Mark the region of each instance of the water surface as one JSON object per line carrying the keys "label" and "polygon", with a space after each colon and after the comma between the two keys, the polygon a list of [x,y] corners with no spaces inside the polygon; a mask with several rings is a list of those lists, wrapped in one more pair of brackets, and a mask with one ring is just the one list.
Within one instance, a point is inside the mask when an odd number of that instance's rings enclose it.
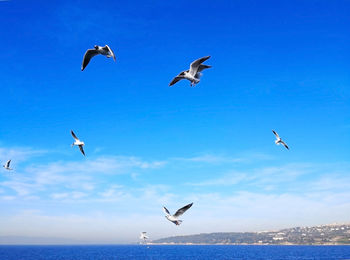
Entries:
{"label": "water surface", "polygon": [[90,246],[0,246],[0,260],[8,260],[58,260],[67,259],[71,260],[86,259],[96,260],[121,259],[165,259],[169,260],[190,259],[234,259],[241,260],[245,259],[253,260],[257,259],[278,260],[315,260],[319,259],[326,260],[331,260],[350,259],[350,246],[259,246],[219,245],[200,245],[196,246],[180,245],[152,245],[148,246],[144,245],[118,245]]}

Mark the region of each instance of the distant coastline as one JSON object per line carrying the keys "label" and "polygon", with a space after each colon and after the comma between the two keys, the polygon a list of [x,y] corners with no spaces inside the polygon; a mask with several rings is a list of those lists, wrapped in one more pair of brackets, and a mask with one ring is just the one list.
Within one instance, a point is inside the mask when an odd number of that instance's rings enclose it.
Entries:
{"label": "distant coastline", "polygon": [[350,224],[332,224],[328,225],[322,225],[310,227],[298,227],[286,229],[282,229],[277,231],[245,232],[231,232],[209,233],[181,236],[177,236],[159,239],[149,242],[150,245],[292,245],[350,245]]}
{"label": "distant coastline", "polygon": [[179,245],[188,246],[350,246],[350,242],[349,244],[286,244],[288,243],[284,244],[219,244],[221,243],[213,244],[185,243],[154,243],[150,242],[144,245],[151,246],[175,246]]}

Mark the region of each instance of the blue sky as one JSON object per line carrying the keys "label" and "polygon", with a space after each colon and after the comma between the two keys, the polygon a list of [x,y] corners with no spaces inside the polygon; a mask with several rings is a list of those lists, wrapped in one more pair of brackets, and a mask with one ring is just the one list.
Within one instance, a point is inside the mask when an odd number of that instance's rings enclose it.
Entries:
{"label": "blue sky", "polygon": [[[0,236],[18,236],[64,238],[78,242],[101,243],[127,243],[137,241],[139,231],[148,231],[152,239],[166,236],[219,231],[253,231],[338,222],[349,222],[350,206],[350,175],[349,150],[350,144],[349,35],[348,30],[350,5],[348,1],[142,1],[125,2],[102,1],[96,6],[95,1],[34,1],[13,0],[0,3],[0,22],[1,36],[0,71],[1,101],[0,162],[12,159],[13,172],[0,171]],[[181,81],[171,88],[167,85],[175,75],[188,67],[193,60],[208,55],[212,56],[206,63],[214,67],[205,71],[201,83],[190,89],[189,82]],[[116,52],[117,62],[96,56],[82,73],[80,67],[84,52],[95,45],[108,45]],[[195,204],[183,217],[184,223],[178,227],[165,220],[161,207],[165,205],[172,211],[190,202]],[[86,159],[72,147],[71,128],[85,143]],[[273,128],[290,145],[290,151],[274,144]]]}

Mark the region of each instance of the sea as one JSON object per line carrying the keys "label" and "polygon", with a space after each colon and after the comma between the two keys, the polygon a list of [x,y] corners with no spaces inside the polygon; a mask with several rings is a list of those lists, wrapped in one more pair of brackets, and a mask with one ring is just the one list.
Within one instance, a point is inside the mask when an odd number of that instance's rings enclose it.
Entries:
{"label": "sea", "polygon": [[326,260],[350,260],[350,246],[265,246],[261,245],[257,246],[251,245],[104,245],[84,246],[80,245],[78,246],[0,246],[0,260],[65,260],[92,259],[90,260],[127,259],[137,260],[140,259],[159,259],[174,260],[187,259],[191,260],[202,259],[211,259],[218,260],[222,259],[247,260],[263,259],[272,260],[315,260],[319,259]]}

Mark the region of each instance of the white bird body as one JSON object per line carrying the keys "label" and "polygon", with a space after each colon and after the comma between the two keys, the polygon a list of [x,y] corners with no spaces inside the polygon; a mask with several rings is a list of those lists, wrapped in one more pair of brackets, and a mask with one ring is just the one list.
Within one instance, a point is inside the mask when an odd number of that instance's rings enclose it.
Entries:
{"label": "white bird body", "polygon": [[88,49],[85,53],[84,55],[82,64],[81,69],[83,71],[89,63],[91,59],[92,58],[97,55],[100,54],[105,56],[108,58],[113,57],[114,61],[116,61],[116,58],[114,53],[111,48],[107,45],[104,46],[104,47],[96,45],[95,44],[94,49]]}
{"label": "white bird body", "polygon": [[275,140],[275,142],[278,146],[279,145],[282,143],[282,140],[283,139],[279,138]]}
{"label": "white bird body", "polygon": [[201,71],[205,70],[203,69],[211,68],[211,66],[209,65],[201,64],[205,61],[210,58],[210,56],[207,56],[200,58],[192,62],[189,69],[178,74],[169,84],[170,87],[182,79],[186,79],[190,81],[191,88],[193,86],[194,86],[200,82],[200,78],[202,74]]}
{"label": "white bird body", "polygon": [[85,144],[84,142],[80,141],[72,130],[71,129],[71,134],[75,140],[72,144],[71,146],[73,147],[74,146],[78,146],[82,154],[85,156],[85,153],[83,147]]}
{"label": "white bird body", "polygon": [[77,140],[73,142],[72,146],[80,146],[80,145],[84,146],[85,144],[85,143],[79,140]]}
{"label": "white bird body", "polygon": [[99,53],[100,54],[108,57],[109,58],[113,56],[109,49],[104,48],[107,46],[107,44],[105,47],[99,46],[95,46],[95,48]]}
{"label": "white bird body", "polygon": [[170,216],[166,215],[168,216],[165,216],[168,220],[172,222],[176,225],[180,225],[182,222],[183,221],[178,219],[178,218],[171,215]]}
{"label": "white bird body", "polygon": [[2,166],[7,170],[14,170],[11,168],[10,167],[11,160],[9,160],[5,163],[6,164]]}
{"label": "white bird body", "polygon": [[179,217],[187,211],[193,204],[194,203],[191,203],[183,207],[178,210],[177,211],[174,215],[171,215],[167,208],[165,207],[163,207],[163,210],[166,215],[165,217],[171,222],[175,224],[176,225],[180,225],[182,222],[182,220],[179,220]]}
{"label": "white bird body", "polygon": [[194,85],[199,83],[200,81],[200,79],[195,77],[195,76],[190,73],[190,71],[185,71],[184,76],[184,78],[190,81],[192,85],[193,84]]}

